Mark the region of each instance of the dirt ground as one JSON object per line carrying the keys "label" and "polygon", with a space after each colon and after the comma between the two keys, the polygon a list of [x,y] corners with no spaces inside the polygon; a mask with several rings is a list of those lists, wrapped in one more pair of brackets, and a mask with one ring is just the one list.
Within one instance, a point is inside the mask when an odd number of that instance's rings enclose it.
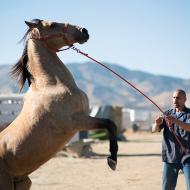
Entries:
{"label": "dirt ground", "polygon": [[[66,157],[64,156],[58,156],[53,158],[35,172],[30,175],[30,177],[33,183],[31,190],[127,190],[161,190],[162,163],[161,158],[161,146],[162,134],[154,134],[142,132],[140,133],[131,133],[127,134],[127,142],[119,142],[118,165],[116,171],[109,169],[106,163],[106,158],[108,154],[109,147],[108,141],[95,143],[92,144],[92,152],[97,153],[89,158],[74,158],[70,156]],[[185,190],[186,188],[183,174],[180,173],[176,190]]]}

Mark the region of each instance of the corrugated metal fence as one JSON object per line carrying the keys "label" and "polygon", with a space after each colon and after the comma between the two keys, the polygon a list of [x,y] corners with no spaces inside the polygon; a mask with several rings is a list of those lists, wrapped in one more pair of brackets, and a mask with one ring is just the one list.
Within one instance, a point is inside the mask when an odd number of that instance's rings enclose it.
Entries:
{"label": "corrugated metal fence", "polygon": [[0,124],[8,123],[13,121],[17,116],[21,110],[23,105],[23,95],[21,94],[16,94],[12,95],[0,95]]}

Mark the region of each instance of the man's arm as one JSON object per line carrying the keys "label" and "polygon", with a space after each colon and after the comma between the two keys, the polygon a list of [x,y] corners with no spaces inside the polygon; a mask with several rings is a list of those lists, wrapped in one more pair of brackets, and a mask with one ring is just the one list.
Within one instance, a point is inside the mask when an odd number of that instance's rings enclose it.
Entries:
{"label": "man's arm", "polygon": [[181,121],[180,120],[175,118],[171,116],[167,116],[167,118],[170,122],[174,123],[179,126],[183,129],[189,132],[190,132],[190,123],[186,123]]}
{"label": "man's arm", "polygon": [[161,131],[160,125],[163,123],[163,117],[159,116],[155,119],[155,122],[152,127],[152,133],[159,132]]}

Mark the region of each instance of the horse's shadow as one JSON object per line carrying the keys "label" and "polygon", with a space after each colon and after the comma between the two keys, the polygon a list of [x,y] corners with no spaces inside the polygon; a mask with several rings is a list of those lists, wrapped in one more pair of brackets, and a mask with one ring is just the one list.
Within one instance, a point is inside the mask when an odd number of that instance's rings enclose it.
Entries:
{"label": "horse's shadow", "polygon": [[[66,148],[60,152],[59,152],[58,156],[70,157],[79,158],[100,159],[104,159],[110,154],[106,153],[99,153],[94,150],[93,151],[92,144],[95,143],[90,141],[88,142],[83,142],[82,140],[78,142],[76,142],[70,145]],[[119,152],[118,157],[122,158],[123,157],[160,157],[161,155],[161,153],[157,153],[151,152],[153,153],[149,152],[151,153],[131,153],[133,154],[125,153],[120,153]],[[132,140],[128,143],[133,142],[135,142]],[[147,141],[147,143],[149,142],[150,144],[150,141]],[[156,143],[155,140],[154,143]],[[139,140],[138,142],[140,142]],[[144,143],[144,140],[143,141]]]}
{"label": "horse's shadow", "polygon": [[[118,154],[118,157],[160,157],[161,155],[162,154],[156,153],[145,153],[145,154],[143,153],[141,154]],[[87,158],[94,159],[105,159],[108,155],[109,154],[104,154],[94,153],[90,156],[85,157]]]}

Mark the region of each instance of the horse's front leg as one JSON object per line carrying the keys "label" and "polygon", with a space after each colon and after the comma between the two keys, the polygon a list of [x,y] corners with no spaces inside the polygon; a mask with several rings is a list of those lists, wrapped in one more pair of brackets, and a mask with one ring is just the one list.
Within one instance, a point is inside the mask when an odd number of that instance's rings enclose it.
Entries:
{"label": "horse's front leg", "polygon": [[96,118],[88,116],[81,114],[74,114],[73,116],[73,120],[77,129],[80,130],[84,130],[103,129],[107,129],[109,134],[110,147],[110,151],[111,155],[108,158],[108,164],[111,169],[114,170],[116,169],[117,161],[118,144],[117,143],[117,127],[114,122],[108,119],[104,119]]}
{"label": "horse's front leg", "polygon": [[14,190],[14,186],[12,177],[7,173],[3,162],[0,158],[0,190]]}
{"label": "horse's front leg", "polygon": [[15,190],[29,190],[31,186],[32,183],[29,177],[27,176],[22,176],[24,177],[19,177],[14,179],[14,182]]}

